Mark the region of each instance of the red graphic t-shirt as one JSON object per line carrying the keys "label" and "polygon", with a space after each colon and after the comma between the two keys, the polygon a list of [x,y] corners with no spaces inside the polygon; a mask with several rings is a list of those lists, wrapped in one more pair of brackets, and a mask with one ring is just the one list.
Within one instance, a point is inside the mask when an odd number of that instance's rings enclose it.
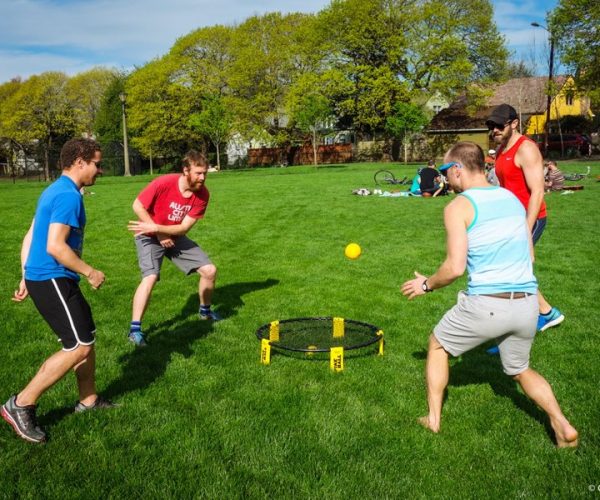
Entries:
{"label": "red graphic t-shirt", "polygon": [[[509,150],[498,151],[495,164],[495,172],[501,186],[512,192],[519,200],[527,210],[529,202],[531,196],[531,192],[527,186],[523,172],[521,168],[517,167],[514,160],[518,149],[525,140],[532,140],[525,136],[521,136]],[[546,217],[546,205],[543,200],[537,218],[542,218]]]}
{"label": "red graphic t-shirt", "polygon": [[161,225],[176,225],[181,223],[186,215],[196,219],[201,219],[204,215],[210,197],[209,192],[204,185],[198,193],[193,193],[191,197],[185,198],[181,193],[179,189],[178,182],[182,174],[167,174],[155,179],[141,192],[137,198],[148,212],[154,223]]}

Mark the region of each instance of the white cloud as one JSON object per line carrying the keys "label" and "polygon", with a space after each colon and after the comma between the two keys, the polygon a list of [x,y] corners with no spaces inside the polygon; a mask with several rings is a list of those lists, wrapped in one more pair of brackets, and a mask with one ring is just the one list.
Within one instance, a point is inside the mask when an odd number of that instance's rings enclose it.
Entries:
{"label": "white cloud", "polygon": [[115,66],[114,61],[118,61],[118,66],[130,68],[134,65],[140,65],[157,56],[164,55],[178,38],[200,27],[218,24],[232,24],[241,22],[251,15],[275,11],[288,12],[317,12],[329,4],[329,0],[267,0],[257,3],[241,0],[125,0],[23,0],[11,1],[2,0],[2,13],[0,17],[0,83],[18,74],[24,77],[51,69],[66,72],[70,74],[95,65]]}

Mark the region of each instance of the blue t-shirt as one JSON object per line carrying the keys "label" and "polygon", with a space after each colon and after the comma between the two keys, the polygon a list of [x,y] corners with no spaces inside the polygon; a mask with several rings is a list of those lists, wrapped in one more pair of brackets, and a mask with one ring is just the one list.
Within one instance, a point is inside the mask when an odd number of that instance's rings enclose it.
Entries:
{"label": "blue t-shirt", "polygon": [[47,253],[47,243],[50,223],[58,223],[70,226],[71,230],[67,239],[67,243],[77,255],[81,257],[83,244],[83,236],[86,219],[85,211],[81,194],[75,183],[68,176],[62,175],[42,193],[38,201],[35,215],[31,245],[25,267],[25,279],[33,281],[41,281],[55,278],[66,277],[79,281],[79,275],[61,264]]}

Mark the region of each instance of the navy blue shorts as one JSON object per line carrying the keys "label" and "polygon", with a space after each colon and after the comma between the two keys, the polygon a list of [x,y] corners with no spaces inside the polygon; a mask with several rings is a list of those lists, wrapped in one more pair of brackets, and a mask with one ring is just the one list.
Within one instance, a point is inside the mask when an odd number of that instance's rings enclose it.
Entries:
{"label": "navy blue shorts", "polygon": [[95,333],[96,329],[90,307],[83,295],[77,282],[69,278],[54,278],[49,280],[37,281],[26,280],[26,287],[36,307],[42,316],[58,337],[65,351],[75,350],[79,345],[92,345],[95,341]]}
{"label": "navy blue shorts", "polygon": [[542,217],[544,218],[538,218],[535,223],[532,230],[532,237],[534,246],[539,239],[541,237],[546,225],[547,220],[546,217]]}

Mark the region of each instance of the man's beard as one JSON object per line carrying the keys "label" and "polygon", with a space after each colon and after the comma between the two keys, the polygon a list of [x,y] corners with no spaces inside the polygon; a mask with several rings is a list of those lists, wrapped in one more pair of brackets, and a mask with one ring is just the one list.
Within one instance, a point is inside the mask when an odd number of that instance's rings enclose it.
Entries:
{"label": "man's beard", "polygon": [[496,133],[494,130],[492,133],[492,138],[495,143],[499,145],[503,145],[505,146],[509,141],[512,136],[514,130],[510,127],[506,127],[508,128],[507,132],[505,128],[501,133]]}
{"label": "man's beard", "polygon": [[195,183],[191,181],[191,176],[187,175],[186,176],[186,180],[190,190],[193,192],[198,192],[201,188],[204,182],[200,181]]}

